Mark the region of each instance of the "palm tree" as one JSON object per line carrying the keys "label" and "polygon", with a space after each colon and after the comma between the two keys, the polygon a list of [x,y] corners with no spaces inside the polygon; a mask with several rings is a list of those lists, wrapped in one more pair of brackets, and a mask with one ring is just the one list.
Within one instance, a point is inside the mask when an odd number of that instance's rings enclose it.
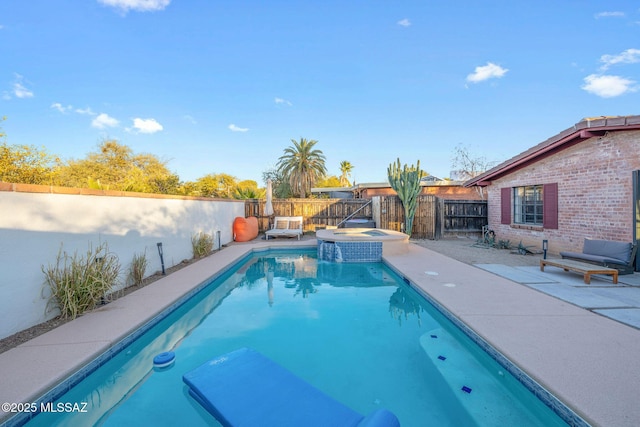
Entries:
{"label": "palm tree", "polygon": [[341,186],[346,187],[350,186],[350,182],[348,178],[349,178],[353,169],[353,165],[348,161],[341,161],[340,164],[340,169],[341,173],[340,180]]}
{"label": "palm tree", "polygon": [[319,179],[326,175],[325,158],[321,150],[314,149],[317,140],[307,140],[301,137],[300,141],[292,140],[293,146],[286,148],[283,155],[279,158],[277,167],[282,176],[286,177],[294,194],[298,194],[300,198],[306,197],[315,182]]}

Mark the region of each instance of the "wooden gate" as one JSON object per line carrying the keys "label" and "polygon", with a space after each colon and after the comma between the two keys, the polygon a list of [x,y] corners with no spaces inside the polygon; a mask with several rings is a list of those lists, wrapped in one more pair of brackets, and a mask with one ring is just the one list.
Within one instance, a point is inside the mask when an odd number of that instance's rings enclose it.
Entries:
{"label": "wooden gate", "polygon": [[481,233],[482,227],[488,224],[488,216],[487,201],[481,200],[444,200],[444,222],[443,224],[445,233]]}

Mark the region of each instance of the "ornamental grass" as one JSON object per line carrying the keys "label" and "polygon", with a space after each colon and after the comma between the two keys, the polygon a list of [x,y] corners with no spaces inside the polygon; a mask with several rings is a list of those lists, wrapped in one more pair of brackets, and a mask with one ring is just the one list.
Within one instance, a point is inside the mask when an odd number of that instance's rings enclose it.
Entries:
{"label": "ornamental grass", "polygon": [[49,287],[51,292],[47,305],[47,312],[55,307],[59,308],[62,317],[74,319],[79,315],[96,307],[113,288],[116,283],[120,270],[119,258],[113,253],[109,252],[107,243],[102,243],[94,249],[90,243],[86,255],[80,255],[76,252],[71,256],[61,248],[57,256],[56,262],[47,266],[43,266],[42,270],[45,275],[45,284]]}

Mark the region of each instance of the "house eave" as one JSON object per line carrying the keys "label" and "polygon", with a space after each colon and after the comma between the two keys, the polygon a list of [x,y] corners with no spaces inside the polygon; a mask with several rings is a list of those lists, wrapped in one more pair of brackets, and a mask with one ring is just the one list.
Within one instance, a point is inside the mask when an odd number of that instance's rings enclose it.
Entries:
{"label": "house eave", "polygon": [[467,181],[462,185],[466,187],[490,185],[492,181],[558,152],[591,138],[604,136],[607,132],[636,130],[640,129],[640,116],[623,116],[621,117],[606,117],[587,119],[582,121],[524,152],[506,161],[484,173]]}

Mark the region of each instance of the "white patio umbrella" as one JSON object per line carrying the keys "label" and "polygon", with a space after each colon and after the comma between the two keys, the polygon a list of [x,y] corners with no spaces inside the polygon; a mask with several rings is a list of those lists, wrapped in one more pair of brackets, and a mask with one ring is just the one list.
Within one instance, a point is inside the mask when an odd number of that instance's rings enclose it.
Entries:
{"label": "white patio umbrella", "polygon": [[266,201],[265,205],[264,214],[269,217],[273,215],[274,213],[272,201],[272,183],[271,179],[267,179],[266,196]]}

